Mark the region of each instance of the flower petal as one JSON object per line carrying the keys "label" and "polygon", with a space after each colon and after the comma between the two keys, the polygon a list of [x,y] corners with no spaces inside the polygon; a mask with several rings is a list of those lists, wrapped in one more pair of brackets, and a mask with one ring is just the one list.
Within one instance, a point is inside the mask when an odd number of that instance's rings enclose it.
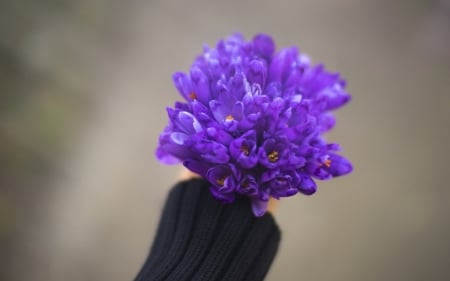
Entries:
{"label": "flower petal", "polygon": [[254,47],[257,54],[267,59],[270,59],[273,54],[275,50],[275,45],[273,39],[269,36],[265,34],[257,34],[253,39]]}
{"label": "flower petal", "polygon": [[253,213],[256,217],[261,217],[266,213],[268,205],[268,201],[263,201],[259,199],[255,198],[252,198],[251,201],[251,205]]}

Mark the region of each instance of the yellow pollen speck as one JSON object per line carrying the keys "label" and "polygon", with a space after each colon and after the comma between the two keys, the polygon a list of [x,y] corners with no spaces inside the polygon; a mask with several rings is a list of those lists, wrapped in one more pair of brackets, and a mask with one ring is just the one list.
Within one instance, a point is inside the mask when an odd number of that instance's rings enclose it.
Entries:
{"label": "yellow pollen speck", "polygon": [[246,145],[242,145],[240,149],[241,151],[242,152],[243,152],[245,156],[248,156],[249,154],[249,147]]}
{"label": "yellow pollen speck", "polygon": [[275,162],[277,161],[279,157],[278,156],[278,152],[276,151],[274,151],[269,154],[268,155],[269,161],[271,162]]}
{"label": "yellow pollen speck", "polygon": [[191,100],[196,100],[197,98],[196,94],[193,92],[192,91],[189,95],[189,98],[193,99]]}
{"label": "yellow pollen speck", "polygon": [[230,121],[234,120],[234,117],[231,115],[227,115],[225,119],[226,121]]}
{"label": "yellow pollen speck", "polygon": [[328,159],[324,161],[323,165],[324,165],[329,168],[331,165],[331,161],[332,160]]}
{"label": "yellow pollen speck", "polygon": [[219,178],[221,179],[217,179],[216,182],[219,186],[223,186],[225,181],[225,178]]}

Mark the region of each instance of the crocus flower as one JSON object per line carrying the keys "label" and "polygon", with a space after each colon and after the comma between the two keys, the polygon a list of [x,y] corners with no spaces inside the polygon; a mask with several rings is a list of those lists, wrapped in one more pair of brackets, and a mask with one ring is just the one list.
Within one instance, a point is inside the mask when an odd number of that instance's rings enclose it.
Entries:
{"label": "crocus flower", "polygon": [[272,37],[260,33],[250,41],[246,41],[241,34],[236,34],[218,42],[215,48],[205,47],[203,53],[196,58],[188,73],[177,72],[172,76],[175,86],[185,101],[176,103],[174,108],[168,108],[169,123],[160,136],[156,155],[160,161],[167,164],[182,163],[190,170],[199,174],[211,183],[210,191],[214,197],[223,202],[230,203],[238,196],[249,196],[253,212],[258,217],[265,213],[268,199],[292,196],[299,193],[309,195],[316,191],[315,179],[325,180],[350,173],[353,167],[347,159],[337,153],[339,146],[324,139],[323,134],[331,130],[336,122],[332,112],[350,101],[350,95],[345,91],[346,83],[339,74],[326,71],[323,65],[313,65],[308,56],[299,52],[296,47],[284,48],[277,52]]}

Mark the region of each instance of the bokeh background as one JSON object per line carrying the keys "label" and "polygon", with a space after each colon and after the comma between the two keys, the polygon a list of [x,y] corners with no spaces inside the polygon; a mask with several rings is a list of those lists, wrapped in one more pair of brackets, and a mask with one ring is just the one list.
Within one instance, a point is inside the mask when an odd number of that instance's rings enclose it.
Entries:
{"label": "bokeh background", "polygon": [[344,145],[344,154],[354,162],[355,170],[352,175],[329,182],[321,182],[318,193],[312,197],[300,196],[283,200],[276,217],[283,231],[282,245],[267,280],[367,280],[450,280],[450,168],[450,0],[342,0],[178,1],[72,0],[0,1],[0,280],[66,281],[91,280],[131,280],[139,269],[151,243],[166,192],[176,180],[178,168],[159,165],[153,155],[158,135],[166,123],[165,107],[180,99],[171,83],[171,74],[178,70],[187,71],[194,56],[200,52],[202,43],[210,44],[235,31],[241,31],[248,38],[262,31],[273,35],[279,46],[297,45],[317,62],[325,62],[329,70],[340,71],[348,80],[353,102],[337,113],[339,122],[336,130],[327,137]]}

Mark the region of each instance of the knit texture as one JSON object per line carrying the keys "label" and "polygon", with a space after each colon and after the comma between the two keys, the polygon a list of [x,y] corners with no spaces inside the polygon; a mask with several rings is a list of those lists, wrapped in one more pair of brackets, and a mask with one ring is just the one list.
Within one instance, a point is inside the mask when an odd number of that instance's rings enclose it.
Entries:
{"label": "knit texture", "polygon": [[221,280],[234,281],[257,281],[264,280],[277,251],[281,235],[279,229],[271,215],[267,214],[260,218],[256,218],[252,213],[249,198],[239,197],[234,204],[222,204],[213,198],[208,189],[210,184],[202,179],[192,179],[177,184],[170,192],[163,211],[154,242],[149,255],[135,281],[184,281],[217,281]]}

